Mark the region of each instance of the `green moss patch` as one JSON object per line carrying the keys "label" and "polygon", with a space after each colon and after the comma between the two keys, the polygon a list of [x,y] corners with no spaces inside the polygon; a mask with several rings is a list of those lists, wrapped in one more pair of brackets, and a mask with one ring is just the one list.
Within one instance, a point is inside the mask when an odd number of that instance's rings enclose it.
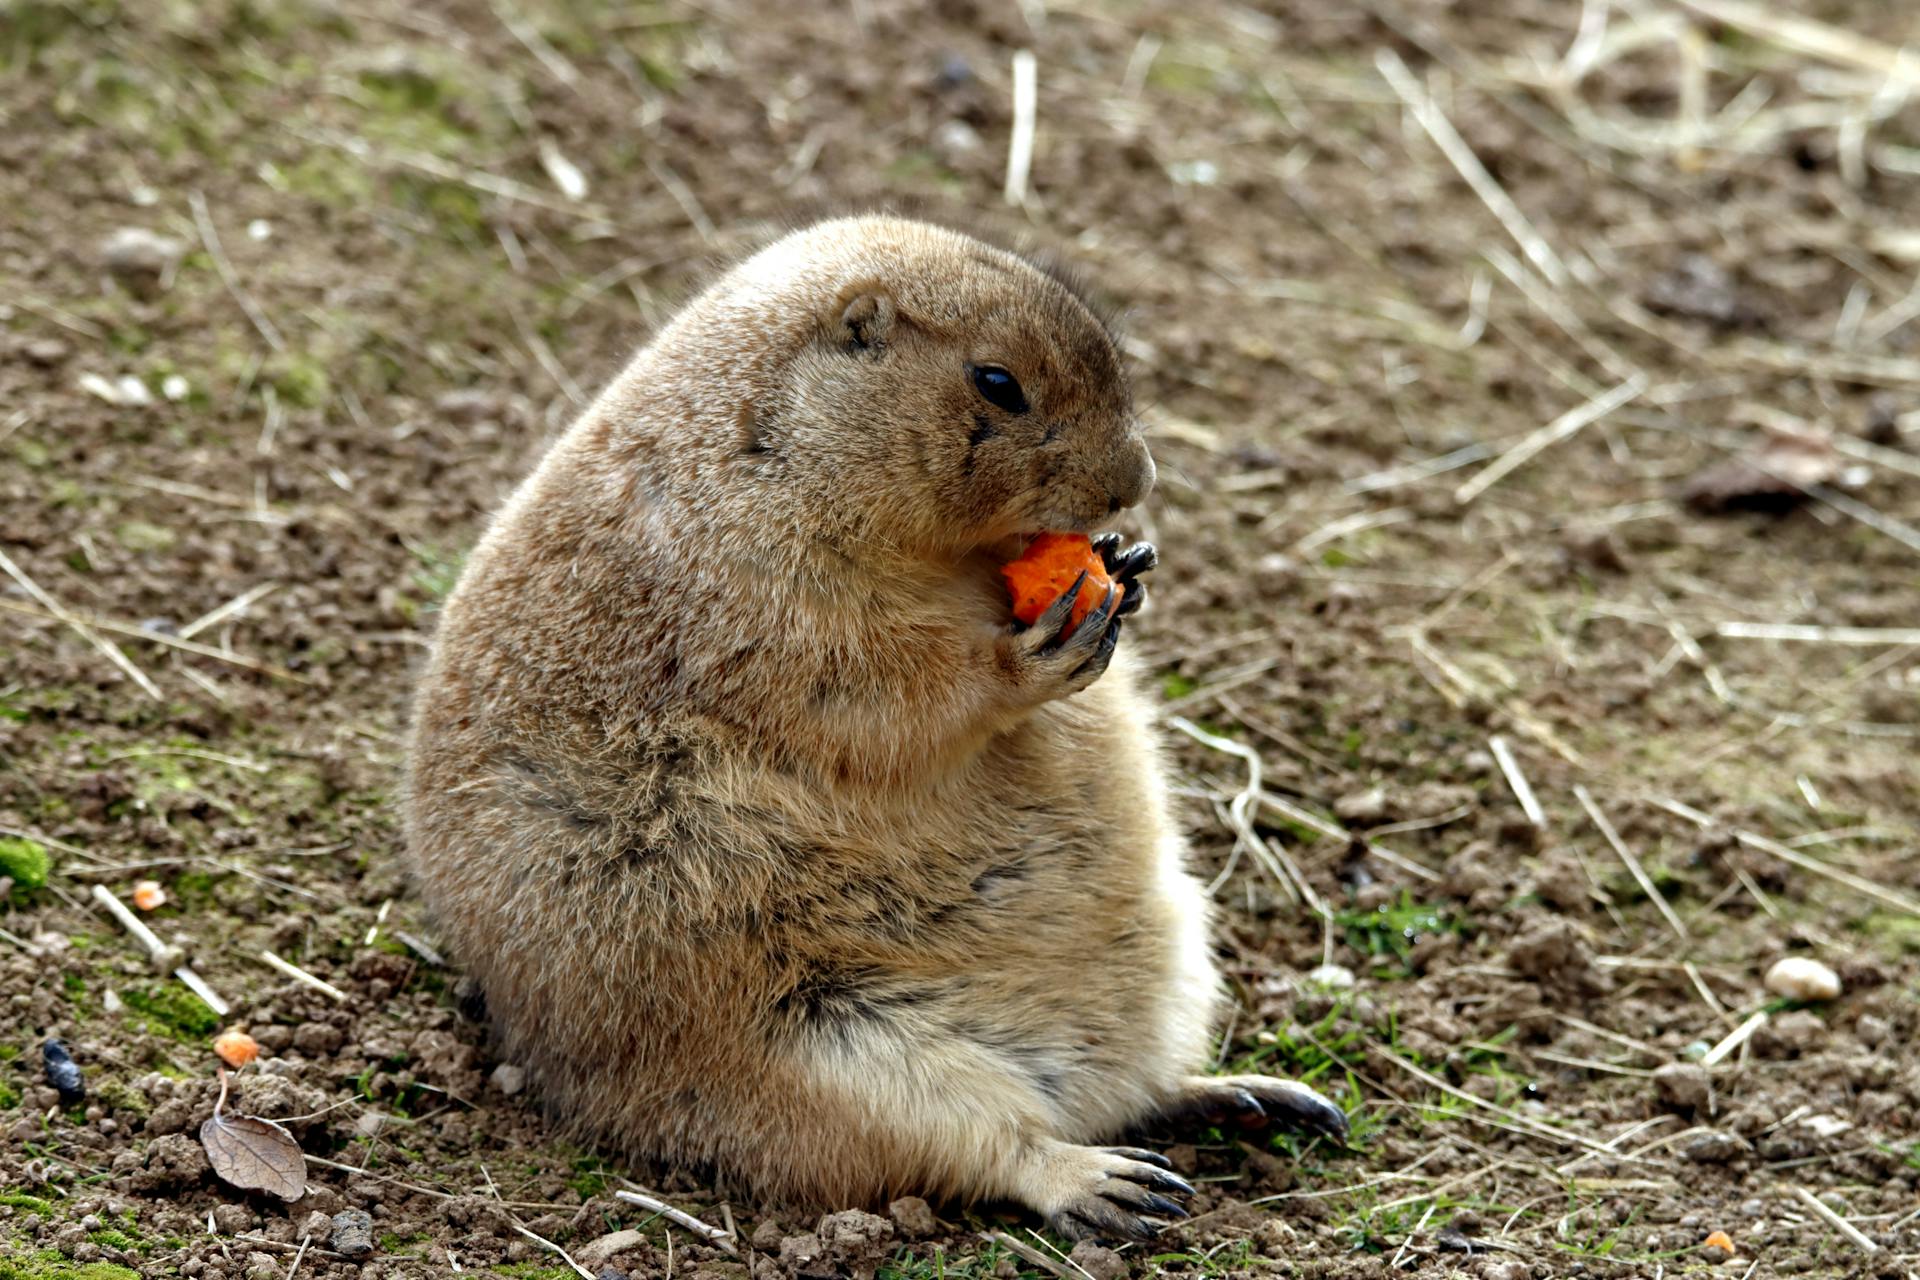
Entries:
{"label": "green moss patch", "polygon": [[45,846],[34,840],[22,837],[0,837],[0,875],[11,877],[17,889],[36,890],[45,885],[51,869],[51,860]]}

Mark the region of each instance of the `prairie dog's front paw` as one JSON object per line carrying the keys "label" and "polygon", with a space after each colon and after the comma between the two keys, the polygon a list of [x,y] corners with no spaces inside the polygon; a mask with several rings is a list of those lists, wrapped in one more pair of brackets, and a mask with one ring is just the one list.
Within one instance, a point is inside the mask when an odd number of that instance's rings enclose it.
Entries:
{"label": "prairie dog's front paw", "polygon": [[1076,624],[1070,618],[1088,576],[1084,573],[1029,626],[1014,624],[1000,640],[999,651],[1001,665],[1023,691],[1038,701],[1070,695],[1091,685],[1107,668],[1116,649],[1124,620],[1143,604],[1146,592],[1138,576],[1158,563],[1154,546],[1144,542],[1122,551],[1118,534],[1108,534],[1092,541],[1113,584],[1095,607]]}
{"label": "prairie dog's front paw", "polygon": [[1032,625],[1022,628],[1017,623],[998,639],[999,664],[1023,693],[1037,702],[1068,695],[1088,687],[1107,669],[1118,642],[1125,603],[1111,587],[1097,606],[1087,613],[1076,627],[1071,621],[1071,611],[1087,576],[1083,573]]}
{"label": "prairie dog's front paw", "polygon": [[1100,556],[1110,578],[1124,590],[1124,598],[1116,614],[1123,617],[1138,610],[1145,603],[1146,585],[1138,580],[1139,575],[1155,567],[1158,561],[1157,549],[1152,543],[1140,542],[1123,549],[1121,535],[1109,532],[1092,540],[1092,548]]}
{"label": "prairie dog's front paw", "polygon": [[1043,1215],[1052,1229],[1068,1239],[1098,1239],[1118,1242],[1145,1239],[1157,1233],[1166,1222],[1188,1217],[1186,1209],[1163,1193],[1190,1197],[1194,1188],[1171,1171],[1167,1161],[1154,1152],[1124,1147],[1104,1148],[1058,1144],[1041,1159],[1025,1199]]}

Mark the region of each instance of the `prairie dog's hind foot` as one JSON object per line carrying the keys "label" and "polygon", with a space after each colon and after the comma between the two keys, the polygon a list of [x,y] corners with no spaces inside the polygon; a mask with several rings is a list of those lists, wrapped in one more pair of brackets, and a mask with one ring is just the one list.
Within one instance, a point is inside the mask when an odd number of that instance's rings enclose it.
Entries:
{"label": "prairie dog's hind foot", "polygon": [[1220,1077],[1188,1076],[1181,1093],[1162,1110],[1159,1120],[1176,1125],[1231,1125],[1246,1129],[1261,1129],[1273,1125],[1312,1136],[1344,1141],[1350,1129],[1345,1111],[1313,1089],[1299,1082],[1261,1075],[1236,1075]]}
{"label": "prairie dog's hind foot", "polygon": [[1095,1239],[1119,1242],[1149,1239],[1168,1222],[1188,1217],[1186,1209],[1163,1193],[1190,1197],[1195,1188],[1171,1171],[1166,1159],[1153,1152],[1127,1147],[1100,1148],[1053,1141],[1038,1155],[1026,1185],[1018,1197],[1042,1214],[1052,1231],[1071,1240]]}

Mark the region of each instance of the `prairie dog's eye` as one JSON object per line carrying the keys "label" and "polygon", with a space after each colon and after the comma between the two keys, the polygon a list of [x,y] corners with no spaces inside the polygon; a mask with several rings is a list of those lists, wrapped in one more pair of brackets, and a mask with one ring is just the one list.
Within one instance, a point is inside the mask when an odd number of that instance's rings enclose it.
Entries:
{"label": "prairie dog's eye", "polygon": [[998,366],[970,366],[969,371],[974,386],[981,396],[995,406],[1011,414],[1024,414],[1028,409],[1028,403],[1018,382],[1010,372]]}

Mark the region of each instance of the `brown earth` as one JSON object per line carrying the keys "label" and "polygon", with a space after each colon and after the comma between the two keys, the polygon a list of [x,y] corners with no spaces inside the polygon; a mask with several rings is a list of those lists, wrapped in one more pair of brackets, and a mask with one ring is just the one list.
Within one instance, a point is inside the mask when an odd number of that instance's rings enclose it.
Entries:
{"label": "brown earth", "polygon": [[[1920,958],[1920,322],[1914,322],[1920,139],[1911,7],[1830,0],[1799,12],[1712,0],[1613,7],[1572,3],[978,4],[615,4],[608,0],[0,0],[0,748],[0,855],[15,878],[0,925],[0,1277],[576,1275],[534,1235],[617,1275],[1295,1275],[1910,1275],[1920,1268]],[[802,210],[915,199],[954,216],[1016,217],[1081,260],[1130,311],[1130,349],[1164,480],[1131,529],[1163,547],[1152,607],[1128,639],[1157,665],[1199,866],[1219,881],[1240,1005],[1221,1059],[1310,1076],[1356,1108],[1352,1152],[1204,1136],[1170,1151],[1204,1186],[1194,1219],[1146,1247],[1059,1257],[1018,1215],[944,1207],[818,1222],[559,1145],[462,1011],[459,976],[435,962],[402,874],[394,799],[409,683],[464,546],[546,441],[707,270]],[[213,1032],[245,1025],[266,1051],[227,1105],[284,1121],[309,1155],[309,1191],[292,1205],[215,1181],[194,1136],[215,1102]],[[150,922],[234,1008],[224,1020],[162,973],[89,896],[154,878],[172,895]],[[1037,53],[1039,129],[1025,208],[1003,203],[1014,50]],[[1801,1008],[1770,997],[1759,977],[1788,953],[1832,964],[1845,994]],[[739,1260],[613,1195],[625,1176],[692,1215],[738,1226]],[[1268,795],[1240,858],[1228,808],[1247,766],[1182,727],[1257,750]],[[39,1064],[46,1036],[68,1044],[90,1094],[62,1107]],[[1455,131],[1484,167],[1477,192],[1433,140]],[[1495,755],[1497,739],[1540,799],[1530,821]],[[339,989],[340,1001],[266,966],[267,949]],[[1759,1012],[1767,1022],[1709,1069],[1697,1060]],[[1358,974],[1351,990],[1307,978],[1328,960]],[[1756,638],[1755,624],[1865,630]],[[1491,462],[1560,419],[1537,453]],[[1622,387],[1595,422],[1561,418]]]}

